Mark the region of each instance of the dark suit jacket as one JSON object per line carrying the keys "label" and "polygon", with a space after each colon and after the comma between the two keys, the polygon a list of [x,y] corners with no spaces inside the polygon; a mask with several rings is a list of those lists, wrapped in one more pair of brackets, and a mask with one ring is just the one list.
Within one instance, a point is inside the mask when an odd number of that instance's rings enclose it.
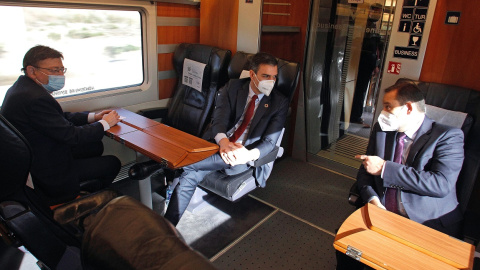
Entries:
{"label": "dark suit jacket", "polygon": [[[274,89],[271,94],[262,98],[253,118],[244,146],[248,149],[256,148],[260,150],[260,159],[273,150],[284,126],[289,106],[289,100],[279,92]],[[218,133],[225,133],[235,126],[242,115],[245,108],[249,90],[250,79],[231,80],[220,90],[216,98],[216,102],[211,124],[202,138],[209,140],[213,139]],[[256,178],[260,186],[264,187],[267,176],[270,174],[272,168],[266,165],[256,168]]]}
{"label": "dark suit jacket", "polygon": [[370,138],[367,150],[367,155],[375,155],[386,160],[383,179],[379,176],[373,176],[367,173],[362,165],[359,170],[357,177],[359,187],[363,201],[367,200],[372,196],[378,196],[383,204],[386,187],[400,188],[402,201],[409,218],[417,222],[427,225],[440,221],[443,226],[448,226],[461,220],[462,216],[458,204],[456,193],[456,182],[463,163],[464,156],[463,145],[463,132],[459,129],[436,123],[426,116],[424,121],[417,133],[416,137],[411,146],[405,165],[393,162],[396,132],[383,132],[377,123]]}
{"label": "dark suit jacket", "polygon": [[[33,163],[31,169],[31,173],[35,189],[39,188],[46,196],[61,198],[79,192],[78,177],[71,173],[71,164],[73,159],[71,151],[71,146],[83,143],[99,141],[103,138],[104,132],[102,124],[98,122],[87,124],[88,112],[74,113],[64,112],[57,101],[42,87],[26,76],[20,76],[13,86],[7,92],[1,110],[2,115],[17,128],[28,141],[33,151]],[[58,186],[63,186],[65,192],[61,194],[48,194],[51,186],[58,190]]]}

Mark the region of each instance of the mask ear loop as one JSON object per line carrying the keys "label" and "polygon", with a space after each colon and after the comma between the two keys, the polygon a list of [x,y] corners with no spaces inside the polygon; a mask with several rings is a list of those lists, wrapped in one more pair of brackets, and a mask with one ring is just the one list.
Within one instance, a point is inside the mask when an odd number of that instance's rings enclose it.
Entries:
{"label": "mask ear loop", "polygon": [[256,74],[254,73],[255,76],[258,82],[259,83],[257,84],[253,81],[254,84],[259,91],[259,89],[258,85],[260,82]]}

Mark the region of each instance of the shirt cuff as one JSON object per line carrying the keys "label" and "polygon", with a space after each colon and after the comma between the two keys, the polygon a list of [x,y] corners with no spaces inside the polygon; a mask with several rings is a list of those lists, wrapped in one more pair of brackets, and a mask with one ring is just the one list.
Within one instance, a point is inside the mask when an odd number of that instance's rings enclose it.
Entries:
{"label": "shirt cuff", "polygon": [[214,138],[217,144],[219,144],[219,143],[222,139],[227,138],[226,134],[224,133],[219,133],[214,137],[216,138]]}
{"label": "shirt cuff", "polygon": [[374,199],[374,198],[378,198],[378,196],[374,196],[370,197],[367,201],[367,203],[368,203]]}
{"label": "shirt cuff", "polygon": [[108,131],[106,130],[110,129],[110,127],[107,121],[103,120],[99,120],[98,122],[99,122],[103,125],[104,131]]}
{"label": "shirt cuff", "polygon": [[384,172],[386,165],[387,161],[385,161],[382,167],[381,174],[382,175],[380,175],[383,180]]}
{"label": "shirt cuff", "polygon": [[95,114],[94,112],[90,112],[88,115],[88,123],[92,123],[95,122]]}

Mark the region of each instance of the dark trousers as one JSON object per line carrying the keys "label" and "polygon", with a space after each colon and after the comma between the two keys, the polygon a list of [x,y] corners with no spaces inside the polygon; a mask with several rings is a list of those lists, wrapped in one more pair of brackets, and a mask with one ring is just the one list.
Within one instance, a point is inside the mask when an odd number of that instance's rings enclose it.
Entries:
{"label": "dark trousers", "polygon": [[216,154],[196,163],[183,168],[184,171],[179,178],[179,182],[173,192],[166,212],[164,217],[168,220],[175,226],[176,226],[186,209],[194,193],[196,188],[206,175],[213,171],[220,170],[225,170],[225,173],[229,175],[234,175],[242,172],[248,169],[248,165],[237,165],[232,167],[223,161],[219,154]]}
{"label": "dark trousers", "polygon": [[117,175],[121,167],[121,162],[117,157],[110,155],[102,156],[104,148],[103,147],[103,143],[100,141],[92,143],[79,145],[72,148],[72,154],[74,158],[72,165],[72,169],[78,177],[80,186],[80,190],[84,191],[93,192],[106,188],[111,184]]}
{"label": "dark trousers", "polygon": [[357,78],[352,105],[350,120],[352,122],[358,123],[362,121],[361,117],[363,113],[364,106],[363,106],[365,98],[373,71],[375,69],[376,59],[376,55],[369,52],[362,51]]}

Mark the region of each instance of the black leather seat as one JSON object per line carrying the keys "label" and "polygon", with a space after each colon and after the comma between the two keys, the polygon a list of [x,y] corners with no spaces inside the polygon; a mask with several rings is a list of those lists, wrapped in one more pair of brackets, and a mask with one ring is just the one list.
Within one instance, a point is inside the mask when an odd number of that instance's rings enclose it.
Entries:
{"label": "black leather seat", "polygon": [[164,267],[171,269],[215,269],[203,256],[188,247],[180,238],[173,226],[162,217],[130,197],[124,196],[115,198],[116,194],[110,191],[105,191],[85,196],[61,206],[53,211],[41,203],[33,191],[26,184],[32,158],[32,154],[27,140],[0,114],[0,148],[3,152],[0,156],[0,235],[5,242],[17,247],[22,245],[40,261],[39,265],[49,267],[43,269],[147,269],[160,269]]}
{"label": "black leather seat", "polygon": [[[283,135],[283,130],[276,147],[271,153],[259,160],[250,163],[251,167],[246,171],[236,175],[227,175],[222,171],[215,171],[207,175],[200,184],[199,186],[231,201],[235,201],[244,196],[256,188],[258,185],[254,176],[254,168],[267,164],[272,167],[275,159],[283,155],[283,149],[280,145]],[[278,74],[275,86],[275,90],[280,92],[291,100],[297,87],[300,72],[300,68],[298,64],[293,62],[289,62],[278,58]],[[239,78],[243,70],[249,70],[250,65],[250,61],[254,54],[245,53],[240,51],[233,56],[228,68],[228,74],[230,79],[235,79]],[[188,210],[193,211],[199,205],[203,204],[205,192],[198,187],[189,205]]]}
{"label": "black leather seat", "polygon": [[[211,115],[216,93],[228,80],[227,73],[227,67],[230,61],[231,55],[231,51],[200,44],[181,43],[175,50],[173,58],[173,65],[178,77],[175,91],[168,108],[151,108],[138,111],[138,114],[142,115],[151,119],[161,119],[161,122],[165,124],[198,137],[201,137]],[[189,59],[206,65],[204,71],[201,92],[183,83],[184,76],[183,72],[185,59]],[[159,164],[153,161],[149,161],[144,163],[134,165],[129,172],[130,177],[134,179],[140,180],[145,178],[160,168]]]}
{"label": "black leather seat", "polygon": [[[227,67],[231,57],[231,51],[205,45],[182,43],[175,50],[173,57],[173,66],[178,77],[175,91],[168,108],[155,108],[140,110],[138,113],[151,119],[162,118],[162,123],[196,136],[201,137],[212,111],[216,92],[227,82]],[[206,64],[204,71],[201,92],[193,88],[183,84],[183,72],[185,59],[189,59],[201,63]]]}

